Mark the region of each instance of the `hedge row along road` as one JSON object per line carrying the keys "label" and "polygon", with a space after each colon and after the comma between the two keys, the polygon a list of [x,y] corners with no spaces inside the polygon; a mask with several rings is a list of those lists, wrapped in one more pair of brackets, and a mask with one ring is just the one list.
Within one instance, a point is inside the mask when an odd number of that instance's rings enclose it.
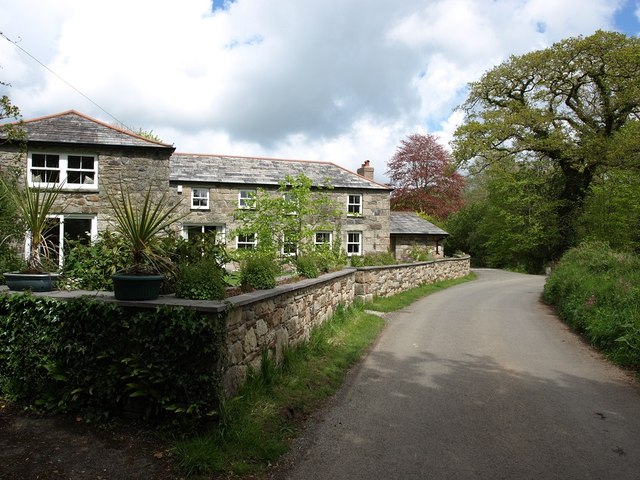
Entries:
{"label": "hedge row along road", "polygon": [[379,478],[425,479],[640,479],[640,388],[635,378],[611,365],[565,327],[540,299],[545,277],[479,269],[479,280],[441,291],[388,316],[388,326],[374,349],[359,368],[352,372],[342,390],[323,413],[314,418],[285,463],[292,465],[278,476],[291,479],[370,479]]}

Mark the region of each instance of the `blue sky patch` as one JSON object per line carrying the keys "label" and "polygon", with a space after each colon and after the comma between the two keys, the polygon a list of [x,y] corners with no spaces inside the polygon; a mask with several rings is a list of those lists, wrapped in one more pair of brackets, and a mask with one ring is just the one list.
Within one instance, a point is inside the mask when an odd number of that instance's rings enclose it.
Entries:
{"label": "blue sky patch", "polygon": [[231,5],[231,4],[235,3],[236,0],[212,0],[212,10],[213,12],[221,10],[224,11],[228,10]]}
{"label": "blue sky patch", "polygon": [[640,22],[635,13],[639,6],[638,0],[627,0],[616,12],[614,19],[616,29],[628,35],[637,36],[640,32]]}

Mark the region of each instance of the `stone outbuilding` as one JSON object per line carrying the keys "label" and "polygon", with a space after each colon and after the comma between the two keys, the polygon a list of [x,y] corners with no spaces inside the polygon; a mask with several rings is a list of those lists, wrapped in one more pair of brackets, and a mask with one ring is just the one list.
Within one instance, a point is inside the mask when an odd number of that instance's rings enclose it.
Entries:
{"label": "stone outbuilding", "polygon": [[414,212],[402,212],[392,211],[390,214],[390,236],[391,250],[397,260],[410,260],[412,250],[426,248],[430,251],[432,258],[442,258],[444,255],[441,242],[449,236],[447,232],[421,217]]}

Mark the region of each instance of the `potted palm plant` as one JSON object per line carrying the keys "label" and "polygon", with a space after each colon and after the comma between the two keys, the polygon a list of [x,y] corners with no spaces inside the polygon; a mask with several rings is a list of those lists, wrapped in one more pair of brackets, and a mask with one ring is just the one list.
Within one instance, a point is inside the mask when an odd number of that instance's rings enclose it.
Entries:
{"label": "potted palm plant", "polygon": [[112,276],[115,298],[121,300],[151,300],[158,297],[165,274],[173,270],[172,263],[162,243],[161,233],[182,217],[173,215],[180,203],[171,204],[167,191],[154,200],[150,186],[141,199],[132,197],[121,185],[118,193],[108,193],[107,197],[114,213],[115,231],[123,237],[126,251],[122,253],[130,259],[131,265]]}
{"label": "potted palm plant", "polygon": [[[3,200],[13,202],[20,221],[27,235],[27,255],[26,268],[18,272],[8,272],[3,274],[8,287],[13,290],[49,291],[55,289],[58,274],[54,272],[59,267],[53,258],[57,248],[50,240],[47,235],[53,225],[51,216],[54,212],[59,195],[63,189],[63,185],[45,190],[40,190],[30,186],[26,181],[23,188],[0,179],[0,197],[4,197]],[[64,207],[57,207],[58,213],[63,211]]]}

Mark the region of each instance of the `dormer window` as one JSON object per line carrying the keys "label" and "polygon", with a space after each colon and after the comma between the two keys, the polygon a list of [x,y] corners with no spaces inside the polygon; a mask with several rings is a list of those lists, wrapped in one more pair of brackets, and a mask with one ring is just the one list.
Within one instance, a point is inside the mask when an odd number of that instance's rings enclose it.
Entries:
{"label": "dormer window", "polygon": [[28,156],[29,185],[44,188],[51,188],[63,185],[69,189],[79,189],[98,190],[98,163],[95,155],[34,152],[30,152]]}

